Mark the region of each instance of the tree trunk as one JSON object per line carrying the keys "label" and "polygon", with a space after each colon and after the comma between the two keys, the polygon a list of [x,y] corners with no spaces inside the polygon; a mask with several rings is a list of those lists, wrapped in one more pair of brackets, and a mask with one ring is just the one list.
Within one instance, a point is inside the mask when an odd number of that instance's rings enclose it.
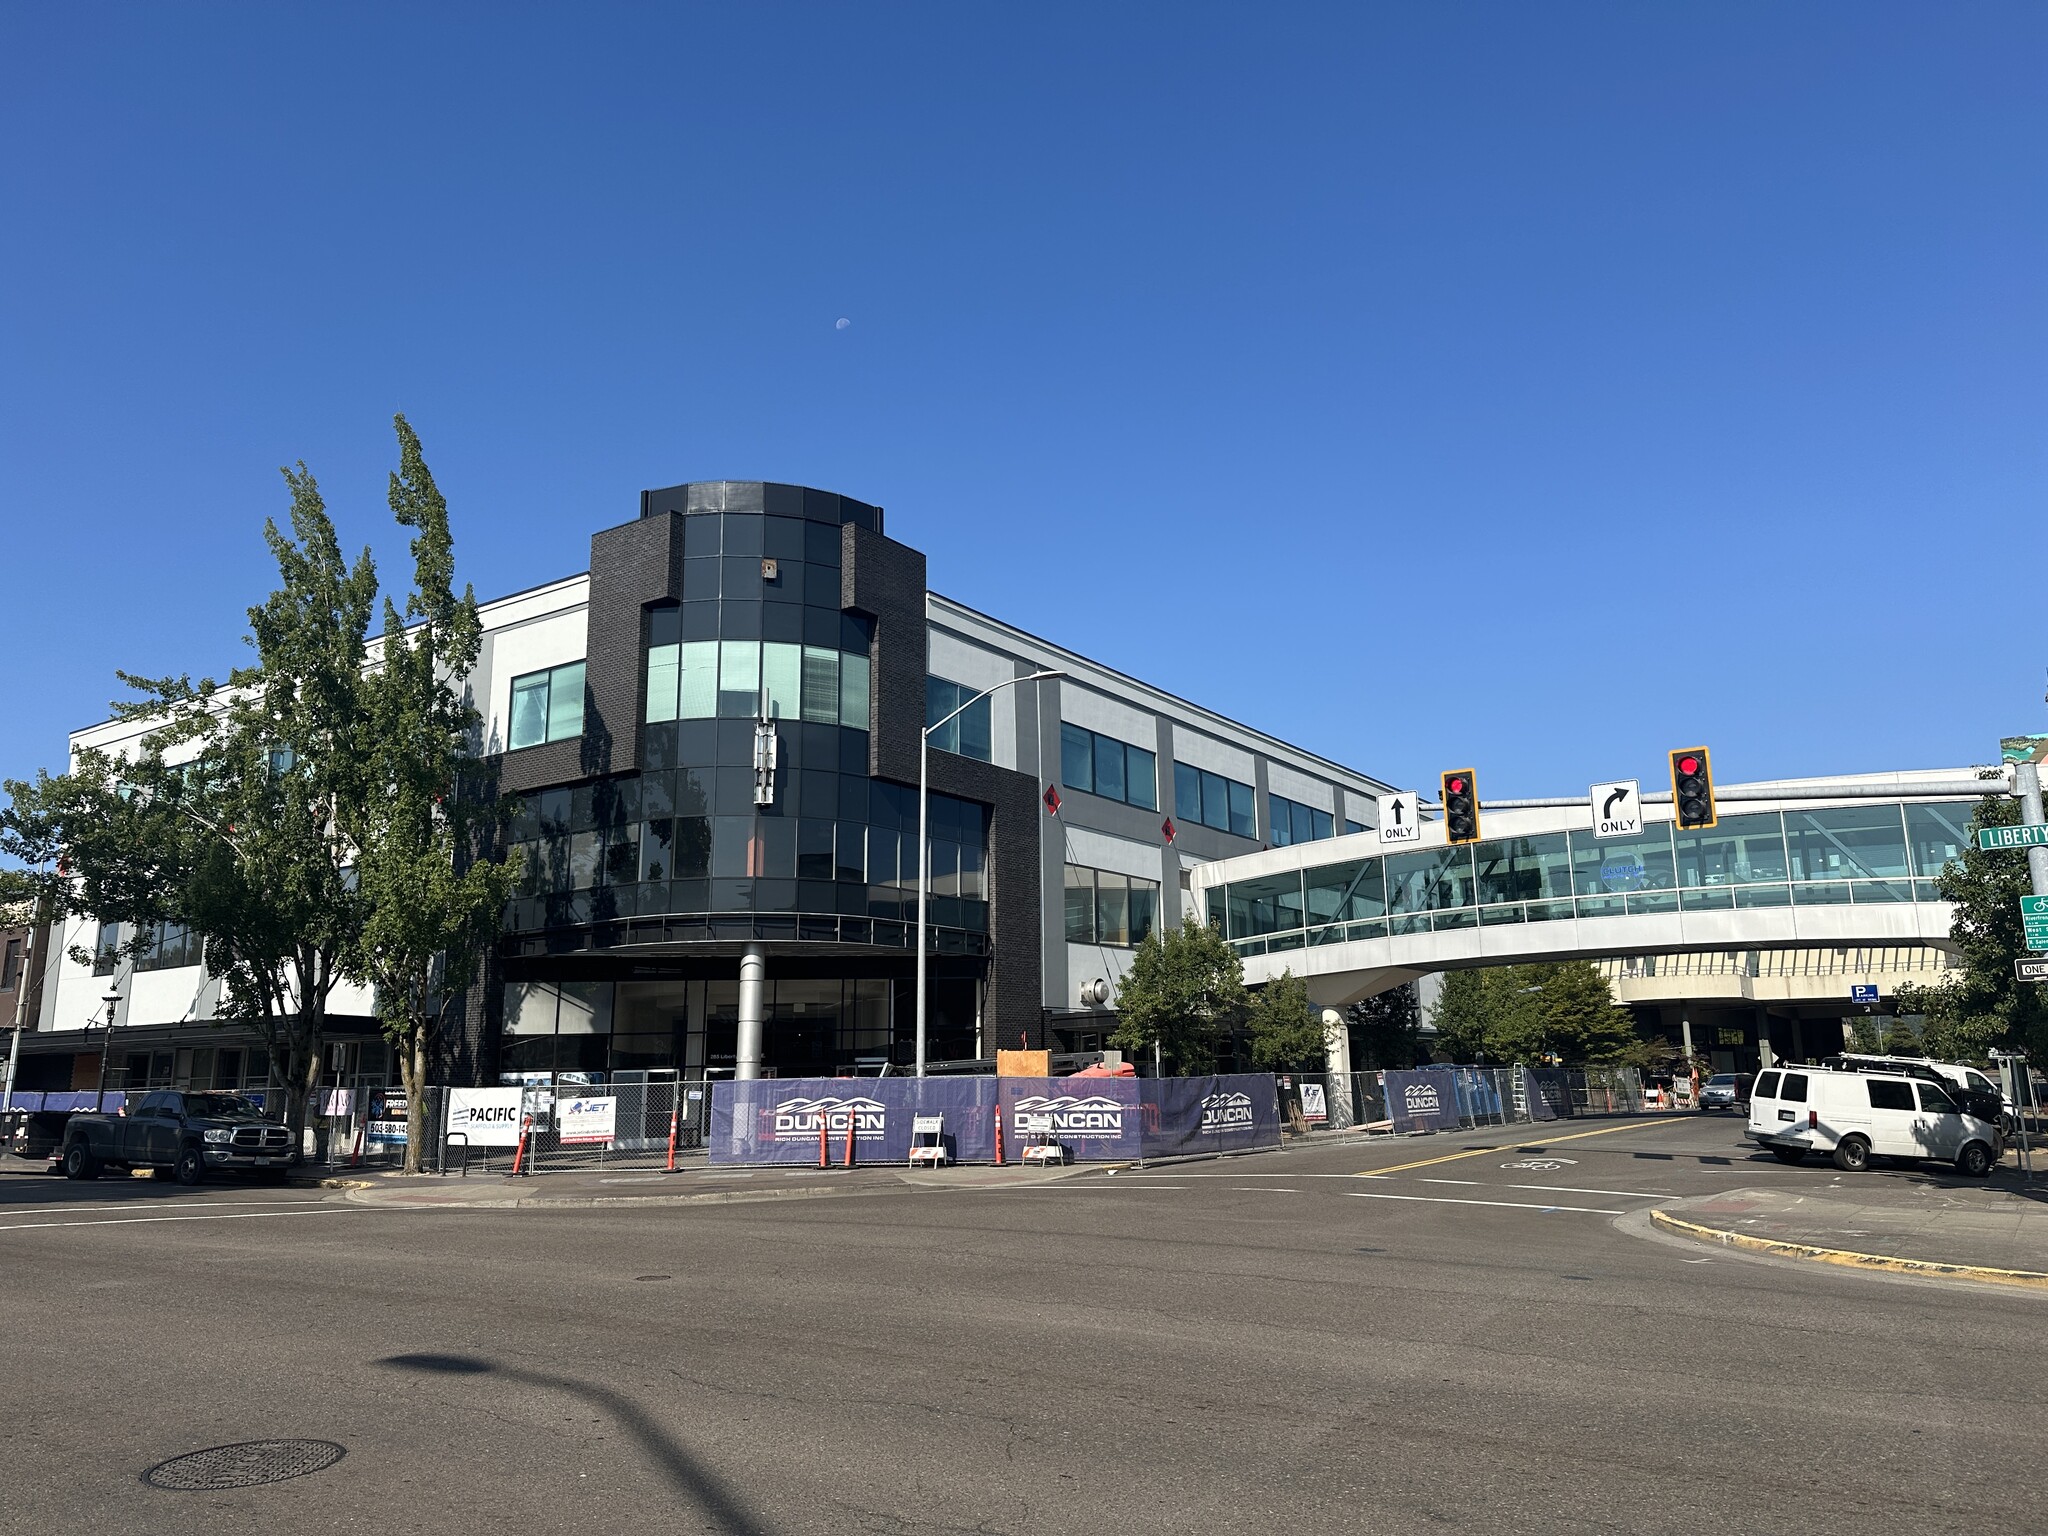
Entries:
{"label": "tree trunk", "polygon": [[423,1173],[424,1147],[427,1134],[426,1077],[426,1030],[421,1021],[413,1020],[395,1044],[398,1049],[402,1079],[407,1094],[408,1130],[404,1169],[407,1174]]}

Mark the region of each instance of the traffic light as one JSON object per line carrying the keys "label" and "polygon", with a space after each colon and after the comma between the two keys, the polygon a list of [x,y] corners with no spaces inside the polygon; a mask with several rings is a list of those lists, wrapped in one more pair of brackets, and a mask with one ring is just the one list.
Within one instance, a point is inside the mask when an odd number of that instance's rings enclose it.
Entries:
{"label": "traffic light", "polygon": [[1717,820],[1708,750],[1702,747],[1671,751],[1670,760],[1676,825],[1681,829],[1701,829],[1715,827]]}
{"label": "traffic light", "polygon": [[1453,845],[1472,843],[1480,840],[1479,800],[1473,770],[1465,769],[1446,772],[1441,776],[1441,800],[1447,832],[1447,842]]}

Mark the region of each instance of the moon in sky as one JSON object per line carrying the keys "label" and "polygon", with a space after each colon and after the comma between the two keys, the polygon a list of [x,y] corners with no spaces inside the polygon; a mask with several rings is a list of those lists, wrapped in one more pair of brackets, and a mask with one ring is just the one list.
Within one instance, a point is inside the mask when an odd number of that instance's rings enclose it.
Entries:
{"label": "moon in sky", "polygon": [[843,317],[839,317],[835,322],[835,329],[843,331],[850,326],[850,319]]}

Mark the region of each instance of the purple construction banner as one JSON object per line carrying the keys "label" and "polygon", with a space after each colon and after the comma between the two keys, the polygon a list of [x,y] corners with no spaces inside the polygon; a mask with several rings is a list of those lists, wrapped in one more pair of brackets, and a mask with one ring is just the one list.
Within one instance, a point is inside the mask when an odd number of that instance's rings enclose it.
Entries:
{"label": "purple construction banner", "polygon": [[1018,1161],[1034,1127],[1050,1118],[1049,1133],[1069,1161],[1084,1162],[1137,1160],[1143,1153],[1139,1078],[1077,1077],[1050,1078],[998,1077],[1007,1160]]}
{"label": "purple construction banner", "polygon": [[1562,1069],[1542,1069],[1524,1068],[1524,1073],[1528,1088],[1528,1109],[1533,1120],[1549,1120],[1572,1117],[1573,1109],[1568,1072]]}
{"label": "purple construction banner", "polygon": [[1006,1162],[1017,1163],[1040,1125],[1070,1161],[1091,1163],[1279,1146],[1280,1111],[1273,1077],[1251,1074],[1181,1079],[977,1077],[776,1079],[715,1082],[712,1089],[708,1159],[715,1165],[767,1164],[817,1166],[822,1124],[828,1165],[843,1166],[850,1124],[856,1165],[906,1163],[915,1116],[939,1115],[942,1138],[952,1162],[993,1162],[995,1108],[1001,1104]]}
{"label": "purple construction banner", "polygon": [[1278,1147],[1282,1138],[1276,1078],[1265,1073],[1220,1076],[1140,1079],[1142,1114],[1142,1152],[1148,1158]]}
{"label": "purple construction banner", "polygon": [[818,1165],[822,1124],[828,1164],[842,1166],[851,1125],[854,1164],[906,1164],[915,1115],[940,1115],[942,1139],[953,1161],[988,1162],[993,1161],[995,1079],[986,1077],[762,1079],[713,1083],[708,1158],[712,1164]]}
{"label": "purple construction banner", "polygon": [[1458,1129],[1461,1121],[1453,1074],[1445,1070],[1386,1070],[1384,1077],[1389,1117],[1396,1132]]}

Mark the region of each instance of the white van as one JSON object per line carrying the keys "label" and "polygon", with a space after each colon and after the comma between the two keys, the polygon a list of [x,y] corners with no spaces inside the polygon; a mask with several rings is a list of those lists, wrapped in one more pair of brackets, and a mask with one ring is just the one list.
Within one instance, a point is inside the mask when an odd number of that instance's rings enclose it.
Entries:
{"label": "white van", "polygon": [[1777,1068],[1760,1073],[1753,1086],[1747,1136],[1787,1163],[1798,1163],[1810,1153],[1831,1153],[1836,1166],[1845,1171],[1864,1171],[1873,1155],[1949,1162],[1968,1177],[1985,1177],[2003,1154],[1999,1125],[1967,1114],[1941,1085],[1922,1078],[1871,1071],[1839,1071],[1810,1066]]}
{"label": "white van", "polygon": [[1910,1077],[1926,1077],[1931,1073],[1961,1089],[2002,1098],[2002,1091],[1998,1084],[1981,1071],[1964,1063],[1941,1062],[1928,1059],[1845,1052],[1840,1055],[1826,1058],[1825,1065],[1840,1064],[1844,1070],[1891,1072]]}

